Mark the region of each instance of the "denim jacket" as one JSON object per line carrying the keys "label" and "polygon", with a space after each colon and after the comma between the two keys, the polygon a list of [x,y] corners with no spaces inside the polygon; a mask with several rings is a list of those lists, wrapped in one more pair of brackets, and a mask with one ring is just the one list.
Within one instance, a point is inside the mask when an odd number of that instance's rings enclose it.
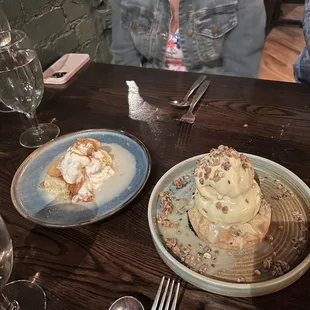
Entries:
{"label": "denim jacket", "polygon": [[[188,71],[251,77],[257,77],[265,35],[266,14],[263,0],[180,0],[179,9],[179,21],[180,43],[184,57],[184,63]],[[165,53],[172,14],[169,0],[112,0],[112,63],[122,65],[143,66],[155,68],[164,68]]]}
{"label": "denim jacket", "polygon": [[306,45],[302,52],[300,54],[294,65],[293,65],[295,78],[297,82],[304,83],[310,83],[310,0],[306,0],[305,2],[304,17],[303,23],[304,35],[306,43]]}

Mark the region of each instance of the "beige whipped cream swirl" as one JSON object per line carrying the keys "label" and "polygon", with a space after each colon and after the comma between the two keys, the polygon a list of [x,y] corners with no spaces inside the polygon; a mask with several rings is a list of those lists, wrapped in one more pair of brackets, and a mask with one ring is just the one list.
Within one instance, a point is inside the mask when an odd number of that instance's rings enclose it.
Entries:
{"label": "beige whipped cream swirl", "polygon": [[114,174],[114,171],[111,166],[112,164],[112,160],[108,153],[100,148],[102,144],[93,139],[79,139],[73,146],[69,148],[59,166],[59,169],[65,182],[77,186],[78,188],[77,194],[72,197],[72,202],[84,201],[84,202],[93,200],[94,191],[100,188],[102,184]]}
{"label": "beige whipped cream swirl", "polygon": [[261,203],[261,191],[257,183],[254,179],[254,170],[248,158],[229,147],[221,146],[217,149],[212,149],[202,160],[198,162],[195,172],[195,181],[197,186],[197,190],[195,196],[195,205],[201,214],[205,217],[212,223],[226,226],[246,223],[253,219],[260,207]]}

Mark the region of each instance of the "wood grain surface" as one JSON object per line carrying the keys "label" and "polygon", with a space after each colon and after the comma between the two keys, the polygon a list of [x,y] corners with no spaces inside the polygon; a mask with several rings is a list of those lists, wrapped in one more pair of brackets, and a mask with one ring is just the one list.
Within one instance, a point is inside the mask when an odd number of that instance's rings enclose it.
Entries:
{"label": "wood grain surface", "polygon": [[[295,82],[293,66],[299,55],[305,46],[305,42],[303,29],[294,25],[285,25],[281,26],[277,26],[272,28],[266,39],[261,61],[259,77],[262,79],[279,81],[290,82]],[[289,4],[287,3],[282,5],[283,14],[280,18],[290,19],[303,20],[304,10],[304,4]]]}
{"label": "wood grain surface", "polygon": [[[152,162],[151,176],[146,186],[136,199],[121,212],[99,223],[74,229],[51,229],[38,226],[21,217],[12,204],[10,196],[10,185],[16,169],[31,151],[21,147],[18,141],[19,136],[28,125],[24,117],[18,113],[0,114],[0,199],[1,213],[8,226],[14,245],[14,267],[11,279],[29,279],[38,283],[46,290],[48,301],[48,310],[77,309],[107,309],[114,300],[124,295],[132,295],[140,299],[146,309],[150,308],[162,276],[174,276],[170,270],[159,257],[153,245],[147,222],[147,206],[151,191],[159,178],[172,166],[189,157],[204,153],[223,143],[241,151],[269,158],[287,167],[310,185],[310,88],[305,85],[239,78],[210,76],[211,86],[196,110],[196,120],[187,139],[177,119],[185,112],[166,104],[170,99],[181,99],[197,76],[191,73],[177,73],[160,70],[125,67],[100,64],[90,64],[65,87],[46,90],[44,99],[38,110],[40,121],[46,122],[56,118],[62,134],[90,128],[109,128],[125,130],[142,140],[150,151]],[[259,298],[229,298],[202,291],[182,281],[182,290],[179,300],[179,309],[227,309],[309,309],[310,277],[309,271],[300,280],[281,292]],[[126,80],[135,80],[140,89],[140,93],[146,102],[142,105],[128,105]]]}

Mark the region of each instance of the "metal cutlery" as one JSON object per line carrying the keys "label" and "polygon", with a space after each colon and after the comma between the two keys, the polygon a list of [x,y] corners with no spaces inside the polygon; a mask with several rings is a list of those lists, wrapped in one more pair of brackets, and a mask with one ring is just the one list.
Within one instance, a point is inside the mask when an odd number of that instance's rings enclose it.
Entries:
{"label": "metal cutlery", "polygon": [[187,93],[182,101],[180,102],[176,100],[170,101],[169,103],[174,106],[180,108],[184,108],[189,106],[190,104],[189,99],[190,97],[197,88],[205,81],[207,77],[206,75],[202,75],[195,81]]}
{"label": "metal cutlery", "polygon": [[205,81],[200,85],[191,102],[190,105],[188,112],[183,115],[180,120],[182,122],[193,124],[195,120],[195,117],[193,113],[194,109],[196,105],[207,90],[208,89],[210,85],[210,81],[208,80],[206,81]]}

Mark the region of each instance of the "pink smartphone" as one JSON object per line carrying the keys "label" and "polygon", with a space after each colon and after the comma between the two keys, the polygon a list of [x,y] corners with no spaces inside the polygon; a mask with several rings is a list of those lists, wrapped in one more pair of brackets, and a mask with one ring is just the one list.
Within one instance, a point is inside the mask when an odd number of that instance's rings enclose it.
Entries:
{"label": "pink smartphone", "polygon": [[86,64],[89,62],[90,58],[88,54],[80,54],[70,53],[64,55],[43,73],[44,83],[47,84],[64,84],[78,71]]}

